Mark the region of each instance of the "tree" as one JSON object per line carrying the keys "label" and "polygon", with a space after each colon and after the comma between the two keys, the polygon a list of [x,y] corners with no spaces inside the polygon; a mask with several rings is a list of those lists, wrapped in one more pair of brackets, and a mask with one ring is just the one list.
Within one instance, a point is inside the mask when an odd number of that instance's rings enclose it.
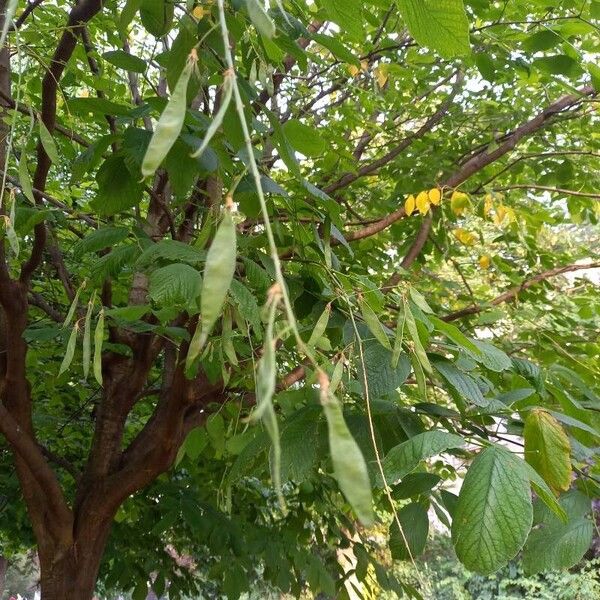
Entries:
{"label": "tree", "polygon": [[[457,555],[468,568],[491,573],[522,552],[529,571],[569,567],[581,558],[591,542],[590,498],[598,495],[598,288],[588,279],[561,276],[598,268],[598,207],[597,26],[599,2],[532,2],[321,0],[310,6],[278,1],[267,11],[256,0],[175,4],[167,0],[33,2],[21,11],[13,1],[4,3],[0,81],[3,181],[0,262],[0,429],[13,459],[3,452],[3,478],[14,490],[16,474],[23,502],[9,501],[4,537],[23,527],[23,505],[38,549],[43,599],[90,599],[99,576],[106,585],[145,591],[150,572],[174,596],[207,584],[235,598],[260,574],[273,585],[298,592],[303,585],[332,594],[344,587],[344,574],[335,559],[336,546],[353,544],[361,577],[372,562],[381,586],[400,586],[378,564],[360,529],[378,520],[389,525],[392,556],[412,560],[426,544],[429,506],[450,523]],[[459,498],[435,486],[456,474],[458,460],[471,462]],[[206,558],[201,580],[174,564],[175,550]],[[498,444],[511,434],[524,437],[524,458]],[[328,558],[324,566],[307,546],[313,541]]]}

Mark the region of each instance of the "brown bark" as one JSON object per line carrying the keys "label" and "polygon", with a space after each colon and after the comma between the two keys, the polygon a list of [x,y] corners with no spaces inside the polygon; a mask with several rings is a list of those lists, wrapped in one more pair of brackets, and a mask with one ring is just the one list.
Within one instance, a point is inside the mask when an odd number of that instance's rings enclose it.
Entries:
{"label": "brown bark", "polygon": [[0,556],[0,599],[3,595],[7,569],[8,569],[8,560],[4,556]]}
{"label": "brown bark", "polygon": [[[101,560],[110,529],[111,520],[94,523],[94,527],[88,527],[69,548],[62,551],[59,555],[51,554],[47,555],[40,553],[40,583],[42,600],[90,600],[93,595],[96,581]],[[93,515],[88,515],[90,521]]]}

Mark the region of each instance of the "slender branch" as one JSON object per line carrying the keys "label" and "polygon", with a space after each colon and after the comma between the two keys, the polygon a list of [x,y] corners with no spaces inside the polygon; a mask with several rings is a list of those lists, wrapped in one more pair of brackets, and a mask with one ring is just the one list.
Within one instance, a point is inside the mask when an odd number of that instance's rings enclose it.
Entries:
{"label": "slender branch", "polygon": [[600,199],[600,193],[585,192],[566,189],[547,186],[534,184],[514,184],[495,188],[494,191],[507,191],[513,189],[526,189],[551,192],[563,195],[568,195],[582,197],[586,197],[592,199]]}
{"label": "slender branch", "polygon": [[[0,89],[0,99],[2,99],[4,105],[17,111],[25,115],[32,117],[37,120],[38,116],[32,108],[20,102],[17,104],[11,97],[7,95]],[[88,140],[69,129],[59,124],[55,124],[55,130],[73,141],[86,148],[91,145]]]}
{"label": "slender branch", "polygon": [[29,304],[36,307],[40,309],[44,312],[54,321],[58,323],[62,323],[64,319],[63,315],[56,309],[52,305],[47,302],[43,295],[36,292],[31,292],[29,296]]}
{"label": "slender branch", "polygon": [[565,151],[544,152],[523,154],[510,162],[498,172],[480,184],[478,186],[472,193],[478,193],[495,180],[514,166],[525,160],[532,158],[552,158],[562,156],[569,156],[573,155],[582,156],[588,156],[600,158],[600,153],[591,151],[577,150],[567,150]]}
{"label": "slender branch", "polygon": [[481,312],[491,306],[495,306],[516,299],[521,292],[545,280],[565,273],[589,269],[596,269],[600,268],[600,262],[595,263],[567,265],[543,272],[529,279],[501,294],[485,304],[472,306],[456,311],[442,317],[443,320],[448,322]]}
{"label": "slender branch", "polygon": [[[76,46],[77,38],[86,23],[102,9],[102,0],[81,0],[71,11],[65,28],[54,53],[50,66],[42,82],[42,97],[41,118],[48,131],[52,134],[55,128],[56,122],[57,95],[59,81]],[[34,240],[30,257],[21,268],[20,281],[28,283],[33,273],[41,262],[47,236],[45,223],[40,223],[34,227]],[[33,179],[33,187],[43,192],[45,189],[47,178],[51,164],[51,160],[40,140],[37,147],[37,164]],[[41,205],[43,199],[37,194],[36,199]]]}
{"label": "slender branch", "polygon": [[367,175],[371,174],[387,164],[399,155],[416,140],[418,140],[435,127],[443,118],[450,108],[463,80],[463,73],[458,73],[452,90],[448,97],[417,131],[409,135],[401,141],[391,150],[383,156],[368,164],[362,166],[354,173],[346,173],[335,182],[328,185],[324,188],[325,193],[330,194],[349,185],[358,179]]}
{"label": "slender branch", "polygon": [[3,403],[0,403],[0,430],[15,452],[19,455],[40,487],[47,495],[47,499],[56,512],[57,516],[67,522],[71,521],[71,512],[65,501],[59,484],[54,473],[45,459],[41,450],[35,441],[24,431],[6,408]]}
{"label": "slender branch", "polygon": [[44,0],[36,0],[28,3],[24,10],[11,27],[11,30],[15,30],[20,28],[28,17]]}
{"label": "slender branch", "polygon": [[[580,103],[584,97],[597,94],[591,86],[587,86],[579,90],[579,94],[575,94],[564,96],[546,108],[534,118],[518,127],[512,132],[504,137],[504,142],[491,152],[478,152],[470,158],[465,161],[460,169],[444,181],[441,187],[455,188],[484,168],[515,148],[519,141],[549,124],[554,116]],[[433,220],[432,218],[424,220],[415,240],[403,262],[403,267],[408,268],[416,259],[422,250],[429,234]]]}

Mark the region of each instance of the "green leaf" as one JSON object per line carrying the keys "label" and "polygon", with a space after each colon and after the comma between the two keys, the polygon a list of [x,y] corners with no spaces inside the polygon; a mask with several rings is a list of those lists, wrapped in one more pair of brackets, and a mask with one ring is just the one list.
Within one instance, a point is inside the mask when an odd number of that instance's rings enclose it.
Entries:
{"label": "green leaf", "polygon": [[19,182],[23,193],[28,200],[34,205],[36,204],[35,198],[33,192],[32,184],[26,156],[26,151],[24,148],[21,152],[21,156],[19,162],[19,167],[18,171],[19,177]]}
{"label": "green leaf", "polygon": [[198,297],[202,281],[201,277],[198,271],[186,264],[175,263],[167,266],[156,269],[150,276],[149,281],[149,296],[156,303],[163,306],[177,305],[180,306],[188,306]]}
{"label": "green leaf", "polygon": [[479,355],[474,358],[477,360],[490,370],[497,372],[501,372],[510,369],[512,365],[511,358],[503,351],[489,343],[478,340],[473,340],[473,342],[479,350]]}
{"label": "green leaf", "polygon": [[292,481],[301,482],[308,479],[316,468],[321,436],[323,431],[319,426],[320,411],[318,406],[312,405],[301,409],[287,419],[281,433],[281,446],[282,450],[281,465],[282,481]]}
{"label": "green leaf", "polygon": [[374,340],[363,343],[364,371],[363,364],[359,361],[357,366],[358,370],[358,377],[364,392],[365,380],[368,387],[369,396],[372,401],[386,398],[394,395],[396,391],[406,380],[410,373],[410,361],[405,353],[401,354],[397,366],[393,368],[391,362],[392,353]]}
{"label": "green leaf", "polygon": [[369,330],[382,346],[391,351],[391,345],[387,334],[383,326],[375,313],[368,303],[364,299],[360,298],[359,301],[359,308],[360,306],[362,316]]}
{"label": "green leaf", "polygon": [[571,77],[577,77],[581,72],[581,68],[579,62],[570,56],[565,54],[560,54],[552,56],[547,56],[535,59],[532,64],[538,69],[552,75],[563,75]]}
{"label": "green leaf", "polygon": [[156,265],[156,261],[161,259],[174,262],[181,262],[196,266],[205,261],[206,257],[206,252],[177,240],[165,239],[148,246],[137,259],[136,264],[140,267],[144,267]]}
{"label": "green leaf", "polygon": [[141,0],[139,7],[140,15],[142,24],[149,33],[158,38],[167,34],[170,30],[172,25],[174,13],[174,3],[170,0]]}
{"label": "green leaf", "polygon": [[394,499],[399,500],[409,498],[421,494],[429,493],[435,485],[441,481],[441,477],[437,474],[425,472],[420,472],[416,473],[410,473],[405,476],[399,484],[394,487],[392,494]]}
{"label": "green leaf", "polygon": [[534,506],[534,512],[538,526],[531,531],[523,550],[523,566],[525,573],[529,575],[544,571],[559,570],[567,569],[575,565],[581,560],[591,544],[594,530],[593,521],[588,517],[591,510],[590,500],[578,491],[573,490],[560,498],[560,504],[568,515],[568,519],[565,524],[537,500]]}
{"label": "green leaf", "polygon": [[147,65],[146,61],[140,58],[122,50],[113,50],[115,51],[104,52],[102,56],[105,60],[118,68],[137,73],[143,73],[146,71]]}
{"label": "green leaf", "polygon": [[[397,483],[406,475],[415,469],[421,461],[450,449],[456,449],[465,445],[465,441],[459,436],[439,430],[432,430],[415,435],[408,440],[392,448],[386,455],[382,463],[383,469],[386,479],[386,483],[390,485]],[[383,483],[380,475],[377,484],[382,487]]]}
{"label": "green leaf", "polygon": [[527,478],[536,494],[542,501],[561,521],[566,522],[566,514],[558,502],[554,494],[543,478],[537,472],[533,467],[523,460],[513,455],[514,468],[523,472],[525,477]]}
{"label": "green leaf", "polygon": [[429,521],[427,511],[425,507],[418,503],[411,503],[401,509],[398,513],[398,520],[394,519],[390,527],[390,533],[389,546],[393,560],[411,560],[423,553],[427,540],[429,528]]}
{"label": "green leaf", "polygon": [[302,123],[298,120],[292,119],[284,123],[282,128],[285,135],[294,149],[308,157],[317,157],[324,153],[326,146],[325,142],[315,127],[311,127]]}
{"label": "green leaf", "polygon": [[131,174],[128,169],[123,156],[113,155],[106,159],[98,171],[96,178],[98,189],[97,195],[91,203],[92,207],[101,215],[110,216],[137,205],[141,201],[143,193],[143,187]]}
{"label": "green leaf", "polygon": [[374,521],[370,481],[365,460],[359,448],[347,427],[339,401],[334,396],[329,395],[323,406],[328,426],[329,442],[335,477],[342,492],[354,510],[362,524],[369,527]]}
{"label": "green leaf", "polygon": [[526,38],[523,43],[523,49],[529,53],[533,53],[550,49],[558,45],[563,41],[560,35],[549,29],[543,29],[545,30],[538,31]]}
{"label": "green leaf", "polygon": [[55,164],[59,162],[59,157],[56,145],[54,139],[52,135],[48,130],[42,120],[41,116],[38,117],[39,129],[40,140],[43,148],[50,159]]}
{"label": "green leaf", "polygon": [[362,39],[364,35],[362,11],[363,3],[359,0],[321,0],[322,4],[329,19],[330,19],[358,40]]}
{"label": "green leaf", "polygon": [[426,373],[431,374],[432,370],[431,365],[421,341],[415,319],[410,307],[410,303],[403,299],[403,306],[405,317],[405,321],[408,332],[412,340],[414,347],[414,353],[423,369]]}
{"label": "green leaf", "polygon": [[262,35],[270,39],[275,35],[276,28],[272,20],[265,10],[261,1],[259,0],[245,0],[246,7],[251,20],[258,32]]}
{"label": "green leaf", "polygon": [[509,450],[496,446],[490,446],[478,454],[469,468],[460,492],[452,524],[452,538],[458,558],[468,569],[484,574],[493,573],[503,566],[518,553],[525,543],[533,521],[533,513],[528,481],[523,472],[514,468],[514,460]]}
{"label": "green leaf", "polygon": [[340,42],[337,38],[323,34],[317,33],[313,33],[312,38],[314,41],[326,48],[338,59],[352,65],[360,66],[360,62],[356,56]]}
{"label": "green leaf", "polygon": [[253,294],[243,283],[236,279],[232,279],[229,290],[233,302],[238,309],[242,317],[251,324],[258,334],[262,330],[260,311],[256,298]]}
{"label": "green leaf", "polygon": [[556,490],[566,490],[570,487],[572,467],[570,456],[570,443],[567,435],[556,418],[543,409],[535,409],[530,411],[525,420],[524,432],[525,446],[525,459],[544,479],[550,487]]}
{"label": "green leaf", "polygon": [[141,4],[141,0],[126,0],[125,4],[122,10],[118,20],[118,26],[122,37],[126,37],[127,33],[127,29],[134,18]]}
{"label": "green leaf", "polygon": [[478,406],[485,407],[489,405],[489,401],[485,399],[475,380],[469,375],[460,370],[453,364],[448,361],[435,360],[433,364],[435,368],[438,372],[451,387],[455,393],[459,395],[462,399]]}
{"label": "green leaf", "polygon": [[436,329],[460,347],[467,351],[468,353],[478,357],[481,355],[481,351],[474,342],[465,335],[455,326],[449,323],[447,323],[434,316],[430,316],[429,319]]}
{"label": "green leaf", "polygon": [[418,43],[436,51],[442,56],[446,58],[470,54],[469,25],[462,0],[399,0],[397,5],[410,33]]}
{"label": "green leaf", "polygon": [[75,257],[80,257],[87,253],[97,252],[115,245],[127,238],[129,234],[129,229],[122,227],[105,226],[93,231],[88,234],[77,242],[73,247],[73,252]]}

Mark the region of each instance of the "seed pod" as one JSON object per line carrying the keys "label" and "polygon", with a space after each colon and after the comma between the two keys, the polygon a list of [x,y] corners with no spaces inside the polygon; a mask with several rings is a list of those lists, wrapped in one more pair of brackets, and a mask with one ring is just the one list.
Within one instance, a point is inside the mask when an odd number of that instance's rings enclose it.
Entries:
{"label": "seed pod", "polygon": [[196,158],[200,157],[206,149],[209,143],[216,133],[221,125],[231,100],[233,89],[233,84],[232,80],[235,75],[232,71],[225,71],[219,108],[206,132],[205,136],[200,147],[190,156]]}
{"label": "seed pod", "polygon": [[331,392],[328,379],[325,373],[320,370],[319,377],[321,403],[325,412],[328,428],[330,450],[334,469],[334,475],[342,492],[356,513],[360,521],[367,526],[371,525],[374,520],[371,489],[370,481],[365,460],[345,421],[341,405],[337,399]]}
{"label": "seed pod", "polygon": [[327,327],[329,321],[331,310],[331,305],[329,302],[323,312],[320,316],[307,343],[308,348],[313,348],[324,333]]}
{"label": "seed pod", "polygon": [[100,312],[94,335],[94,349],[93,370],[96,381],[101,385],[103,381],[102,372],[102,348],[104,333],[104,312],[103,308]]}
{"label": "seed pod", "polygon": [[76,346],[77,336],[78,331],[79,327],[78,323],[76,322],[72,330],[68,341],[66,350],[65,355],[61,364],[59,371],[59,376],[68,369],[73,359]]}
{"label": "seed pod", "polygon": [[89,369],[91,356],[91,319],[93,308],[95,301],[95,291],[89,302],[84,322],[83,342],[82,347],[83,359],[83,368],[84,378],[87,379],[89,373]]}
{"label": "seed pod", "polygon": [[186,112],[188,83],[194,66],[197,60],[195,50],[193,50],[179,78],[168,103],[160,117],[145,154],[141,168],[143,179],[153,174],[163,161],[178,137],[182,129]]}
{"label": "seed pod", "polygon": [[218,228],[207,254],[204,273],[201,297],[201,327],[200,350],[206,341],[210,332],[221,313],[229,287],[235,271],[236,253],[236,231],[230,208],[226,208],[223,219]]}

